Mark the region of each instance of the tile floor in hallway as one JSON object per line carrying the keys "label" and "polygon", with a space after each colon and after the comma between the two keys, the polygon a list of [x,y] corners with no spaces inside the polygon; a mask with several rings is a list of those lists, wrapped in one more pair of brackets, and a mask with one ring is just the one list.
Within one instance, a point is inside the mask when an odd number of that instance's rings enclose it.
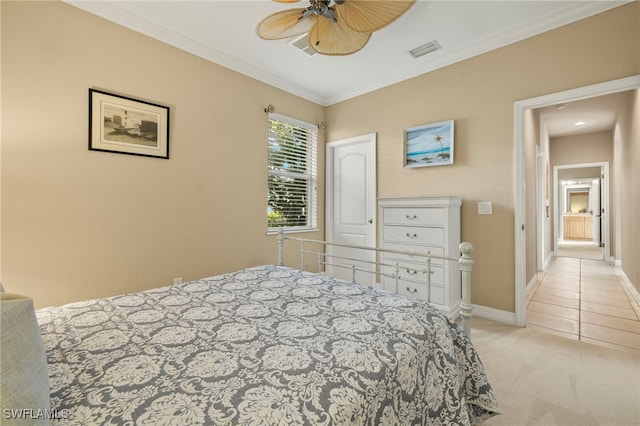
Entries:
{"label": "tile floor in hallway", "polygon": [[564,257],[555,257],[542,278],[528,294],[526,320],[527,326],[582,341],[636,353],[640,355],[640,307],[616,272],[616,268],[608,263],[601,261]]}

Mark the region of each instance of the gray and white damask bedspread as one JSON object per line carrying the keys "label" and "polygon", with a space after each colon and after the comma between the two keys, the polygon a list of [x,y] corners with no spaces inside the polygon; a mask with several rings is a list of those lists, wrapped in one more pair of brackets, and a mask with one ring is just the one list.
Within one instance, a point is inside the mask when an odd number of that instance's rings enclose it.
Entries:
{"label": "gray and white damask bedspread", "polygon": [[56,424],[89,425],[372,425],[467,424],[480,421],[500,411],[477,354],[460,328],[423,302],[339,280],[277,266],[265,266],[138,293],[36,311],[48,357],[52,408],[69,413]]}

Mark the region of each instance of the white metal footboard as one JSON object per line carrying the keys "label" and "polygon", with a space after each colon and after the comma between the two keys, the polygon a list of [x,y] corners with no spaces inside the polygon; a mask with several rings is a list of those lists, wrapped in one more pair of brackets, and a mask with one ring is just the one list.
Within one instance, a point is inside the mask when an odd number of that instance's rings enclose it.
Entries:
{"label": "white metal footboard", "polygon": [[[387,277],[395,280],[397,291],[400,280],[425,284],[427,289],[427,300],[430,301],[431,276],[432,272],[431,265],[433,259],[440,259],[444,261],[454,261],[460,263],[461,279],[461,291],[460,314],[462,327],[467,336],[470,336],[470,326],[472,315],[471,292],[471,275],[474,262],[471,255],[473,248],[472,243],[462,242],[459,246],[461,256],[457,258],[435,255],[429,252],[425,253],[340,244],[317,240],[285,236],[284,232],[280,231],[278,236],[279,264],[284,266],[284,240],[291,240],[300,242],[300,256],[301,264],[300,269],[304,269],[306,256],[315,256],[318,266],[318,272],[323,271],[325,266],[351,269],[352,282],[357,282],[357,274],[374,274],[378,277]],[[372,262],[360,259],[350,258],[327,254],[325,249],[329,246],[353,249],[379,253],[392,253],[407,256],[414,262],[410,265],[399,262],[390,263]],[[307,248],[306,243],[323,246],[321,251]],[[372,270],[358,265],[369,264],[376,265]],[[417,279],[418,272],[422,272],[426,278],[422,280]],[[424,266],[422,271],[416,270],[416,264]]]}

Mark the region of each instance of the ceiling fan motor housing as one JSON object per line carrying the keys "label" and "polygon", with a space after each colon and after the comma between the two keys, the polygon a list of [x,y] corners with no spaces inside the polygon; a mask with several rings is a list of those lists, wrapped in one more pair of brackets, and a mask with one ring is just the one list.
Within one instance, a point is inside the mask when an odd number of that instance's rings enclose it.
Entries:
{"label": "ceiling fan motor housing", "polygon": [[[306,18],[308,16],[312,14],[325,17],[332,20],[336,21],[335,13],[335,9],[329,6],[332,0],[310,0],[311,4],[307,10],[303,13],[300,19]],[[344,3],[345,0],[339,0],[341,2],[336,4]]]}

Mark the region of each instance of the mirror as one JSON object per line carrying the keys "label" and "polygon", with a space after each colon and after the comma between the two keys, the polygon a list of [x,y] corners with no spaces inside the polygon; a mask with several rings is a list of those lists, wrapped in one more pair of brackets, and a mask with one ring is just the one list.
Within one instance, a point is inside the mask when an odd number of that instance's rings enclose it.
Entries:
{"label": "mirror", "polygon": [[569,192],[569,213],[588,213],[589,196],[589,192]]}

